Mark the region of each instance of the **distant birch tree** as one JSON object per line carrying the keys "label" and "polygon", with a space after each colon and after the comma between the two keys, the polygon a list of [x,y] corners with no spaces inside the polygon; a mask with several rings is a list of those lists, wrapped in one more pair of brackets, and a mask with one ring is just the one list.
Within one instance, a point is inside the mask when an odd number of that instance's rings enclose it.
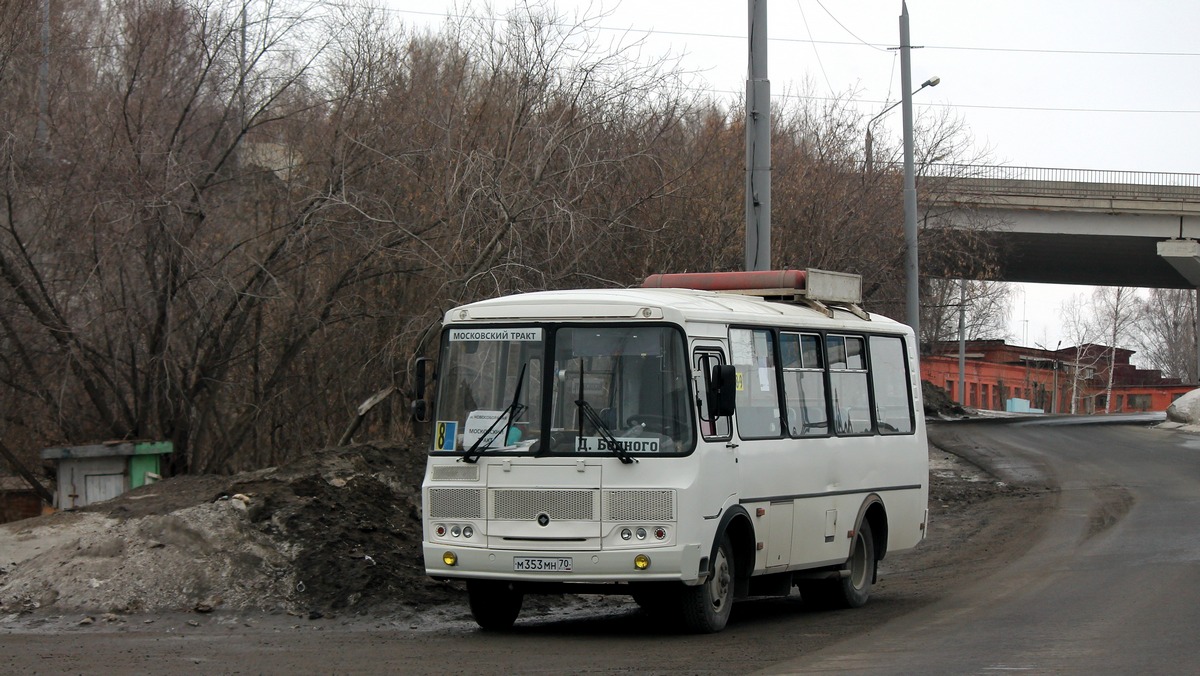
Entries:
{"label": "distant birch tree", "polygon": [[1060,308],[1064,340],[1072,346],[1072,354],[1068,362],[1070,382],[1070,414],[1079,413],[1078,407],[1081,385],[1091,379],[1093,370],[1100,360],[1096,352],[1087,348],[1100,340],[1102,334],[1090,310],[1086,297],[1082,294],[1075,294],[1061,304]]}
{"label": "distant birch tree", "polygon": [[1112,409],[1112,392],[1115,368],[1115,354],[1119,343],[1125,342],[1130,336],[1140,311],[1140,302],[1135,289],[1128,287],[1099,287],[1093,291],[1092,302],[1095,320],[1106,339],[1109,354],[1106,389],[1105,413],[1110,413]]}

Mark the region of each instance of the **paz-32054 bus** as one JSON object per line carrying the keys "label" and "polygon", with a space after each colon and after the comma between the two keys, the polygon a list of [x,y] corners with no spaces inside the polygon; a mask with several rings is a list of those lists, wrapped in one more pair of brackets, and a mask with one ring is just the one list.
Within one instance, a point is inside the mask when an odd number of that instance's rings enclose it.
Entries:
{"label": "paz-32054 bus", "polygon": [[860,309],[857,277],[812,270],[651,276],[641,288],[526,293],[463,305],[445,314],[431,420],[433,432],[422,496],[425,570],[433,578],[465,580],[471,612],[482,629],[508,629],[518,616],[525,593],[626,593],[651,612],[673,613],[692,631],[715,632],[724,628],[735,598],[787,594],[797,586],[805,603],[854,607],[866,602],[884,554],[913,547],[926,535],[928,459],[915,338],[909,327]]}

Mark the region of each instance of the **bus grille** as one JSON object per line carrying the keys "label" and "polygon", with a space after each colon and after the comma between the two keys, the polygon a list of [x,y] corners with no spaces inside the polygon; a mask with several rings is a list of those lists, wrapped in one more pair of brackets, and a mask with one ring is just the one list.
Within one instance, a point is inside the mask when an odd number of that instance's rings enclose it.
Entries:
{"label": "bus grille", "polygon": [[479,481],[479,467],[476,465],[460,465],[436,465],[432,467],[431,474],[431,480],[438,481]]}
{"label": "bus grille", "polygon": [[482,507],[482,491],[475,489],[429,488],[429,518],[479,519],[483,518]]}
{"label": "bus grille", "polygon": [[668,490],[605,490],[605,521],[675,521],[674,491]]}
{"label": "bus grille", "polygon": [[595,519],[594,491],[588,490],[516,490],[507,489],[493,491],[493,505],[492,518],[500,520],[532,520],[537,518],[539,514],[545,513],[553,520],[583,521]]}

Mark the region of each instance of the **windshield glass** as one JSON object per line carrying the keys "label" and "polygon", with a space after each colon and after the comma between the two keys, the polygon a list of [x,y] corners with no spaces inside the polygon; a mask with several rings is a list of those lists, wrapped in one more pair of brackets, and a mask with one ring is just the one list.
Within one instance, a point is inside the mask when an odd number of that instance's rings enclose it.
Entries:
{"label": "windshield glass", "polygon": [[[695,444],[695,427],[689,390],[691,382],[682,332],[669,326],[618,325],[451,329],[444,333],[433,451],[470,453],[473,446],[476,452],[569,455],[615,455],[627,462],[639,455],[688,453]],[[553,345],[553,357],[545,364],[547,345]]]}
{"label": "windshield glass", "polygon": [[445,332],[439,373],[434,450],[456,452],[513,447],[527,449],[538,441],[541,432],[539,396],[544,365],[544,331],[540,328],[505,328],[501,329],[453,329]]}

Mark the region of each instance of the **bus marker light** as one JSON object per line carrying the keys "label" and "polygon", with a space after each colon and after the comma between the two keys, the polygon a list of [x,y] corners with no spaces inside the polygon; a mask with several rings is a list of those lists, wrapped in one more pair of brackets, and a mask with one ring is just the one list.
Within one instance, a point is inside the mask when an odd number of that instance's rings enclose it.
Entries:
{"label": "bus marker light", "polygon": [[634,563],[635,568],[639,570],[647,570],[650,566],[650,561],[649,557],[643,554],[639,554],[635,556]]}
{"label": "bus marker light", "polygon": [[446,527],[440,524],[435,527],[435,532],[438,537],[445,536],[446,532]]}
{"label": "bus marker light", "polygon": [[453,551],[448,551],[443,553],[443,561],[445,565],[450,566],[455,566],[457,563],[457,556]]}

